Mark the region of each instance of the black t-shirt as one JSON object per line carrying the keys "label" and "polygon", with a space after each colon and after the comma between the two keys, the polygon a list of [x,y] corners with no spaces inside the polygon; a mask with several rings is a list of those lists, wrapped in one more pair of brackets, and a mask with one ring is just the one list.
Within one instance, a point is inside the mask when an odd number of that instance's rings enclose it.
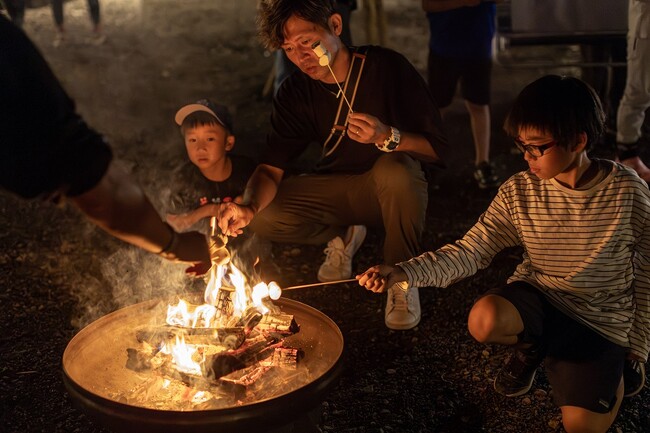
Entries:
{"label": "black t-shirt", "polygon": [[88,127],[80,116],[76,114],[74,103],[68,96],[37,49],[24,33],[0,14],[0,186],[26,198],[40,197],[55,197],[62,194],[71,196],[78,195],[94,187],[104,175],[112,158],[111,150],[100,135]]}
{"label": "black t-shirt", "polygon": [[[431,96],[423,78],[404,56],[394,51],[376,46],[368,46],[366,54],[366,60],[353,105],[353,110],[375,116],[383,123],[397,128],[402,131],[420,134],[427,139],[442,161],[447,148],[447,140],[443,133],[440,113]],[[338,110],[339,100],[336,95],[339,88],[313,79],[297,70],[282,84],[274,101],[271,119],[271,130],[267,137],[268,151],[261,159],[262,163],[287,170],[293,160],[300,156],[310,143],[316,142],[322,145],[329,135]],[[318,173],[361,173],[370,169],[382,152],[373,145],[356,142],[345,136],[335,151],[321,159],[315,167]]]}
{"label": "black t-shirt", "polygon": [[175,212],[185,212],[193,210],[203,205],[232,201],[238,196],[242,195],[249,179],[256,167],[256,162],[245,156],[230,154],[228,156],[232,163],[232,172],[229,178],[220,182],[209,180],[189,161],[182,166],[175,175],[174,188],[176,192],[173,205]]}
{"label": "black t-shirt", "polygon": [[[230,154],[228,156],[232,162],[232,173],[228,179],[218,182],[207,179],[195,165],[188,161],[180,167],[173,176],[173,189],[168,211],[174,214],[186,213],[194,210],[204,205],[233,201],[239,196],[243,194],[247,183],[257,165],[255,161],[245,156]],[[244,228],[244,234],[229,240],[229,245],[235,249],[241,247],[250,236],[249,230]],[[204,218],[191,228],[204,233],[209,233],[209,218]]]}

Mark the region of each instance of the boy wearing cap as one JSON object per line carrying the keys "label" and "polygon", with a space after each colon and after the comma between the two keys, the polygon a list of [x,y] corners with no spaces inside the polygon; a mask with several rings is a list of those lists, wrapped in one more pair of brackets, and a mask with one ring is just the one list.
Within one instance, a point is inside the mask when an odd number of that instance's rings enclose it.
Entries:
{"label": "boy wearing cap", "polygon": [[[188,229],[200,221],[213,216],[218,216],[218,203],[234,201],[238,202],[255,167],[255,162],[244,156],[229,154],[235,143],[232,118],[227,108],[206,98],[180,108],[175,116],[175,121],[183,135],[189,162],[198,169],[183,167],[180,172],[182,180],[174,185],[189,185],[186,189],[180,193],[174,205],[183,209],[192,208],[189,212],[177,214],[167,214],[167,221],[180,232]],[[207,229],[207,223],[202,229]]]}

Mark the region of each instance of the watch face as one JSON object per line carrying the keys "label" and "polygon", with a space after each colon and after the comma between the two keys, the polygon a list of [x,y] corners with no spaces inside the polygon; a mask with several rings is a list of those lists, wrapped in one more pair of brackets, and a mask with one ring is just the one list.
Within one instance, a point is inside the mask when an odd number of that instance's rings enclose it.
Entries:
{"label": "watch face", "polygon": [[390,150],[394,150],[399,144],[400,140],[400,133],[398,129],[393,127],[391,127],[391,134],[386,144],[386,148]]}

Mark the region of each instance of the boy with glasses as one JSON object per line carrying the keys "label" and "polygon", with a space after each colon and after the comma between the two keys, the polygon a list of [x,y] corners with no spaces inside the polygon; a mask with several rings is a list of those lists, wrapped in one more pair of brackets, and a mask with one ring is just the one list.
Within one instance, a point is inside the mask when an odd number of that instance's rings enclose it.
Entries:
{"label": "boy with glasses", "polygon": [[551,75],[536,80],[520,93],[505,122],[505,129],[522,151],[530,170],[516,174],[503,184],[491,205],[461,240],[394,266],[382,265],[372,267],[358,277],[360,284],[376,292],[403,280],[409,285],[445,287],[488,266],[495,255],[507,247],[523,247],[523,259],[505,286],[488,290],[473,306],[468,319],[469,332],[478,342],[511,345],[516,350],[494,381],[496,392],[512,398],[530,391],[537,368],[543,360],[556,404],[561,408],[565,431],[607,431],[617,414],[623,395],[635,395],[644,385],[644,368],[650,345],[650,195],[646,184],[633,170],[611,161],[590,159],[586,152],[603,131],[605,118],[600,101],[592,88],[576,78]]}

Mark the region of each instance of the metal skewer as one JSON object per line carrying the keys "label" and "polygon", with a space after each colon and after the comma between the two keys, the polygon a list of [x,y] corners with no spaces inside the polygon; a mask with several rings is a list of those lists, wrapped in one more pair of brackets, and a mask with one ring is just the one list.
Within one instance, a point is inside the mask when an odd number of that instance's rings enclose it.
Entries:
{"label": "metal skewer", "polygon": [[299,285],[282,288],[281,289],[282,291],[306,288],[319,286],[339,284],[345,283],[356,282],[357,280],[356,278],[352,278],[350,279],[337,280],[328,282],[322,282],[309,284]]}

